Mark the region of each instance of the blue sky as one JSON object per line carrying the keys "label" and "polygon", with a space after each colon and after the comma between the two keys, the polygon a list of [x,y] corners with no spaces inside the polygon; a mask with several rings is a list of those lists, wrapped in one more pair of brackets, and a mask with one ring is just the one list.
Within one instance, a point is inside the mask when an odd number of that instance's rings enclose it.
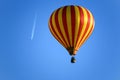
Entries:
{"label": "blue sky", "polygon": [[[120,1],[118,0],[103,0],[105,1],[99,0],[0,0],[0,80],[120,80],[120,21],[119,23],[120,15]],[[70,61],[71,58],[66,50],[54,39],[49,30],[48,25],[48,21],[51,14],[54,10],[60,7],[67,5],[79,5],[87,8],[91,11],[94,16],[95,20],[95,28],[91,36],[86,42],[79,50],[77,53],[76,57],[77,61],[75,64],[71,64]],[[35,29],[34,36],[32,40],[31,41],[31,36],[35,18],[36,13],[37,15]]]}

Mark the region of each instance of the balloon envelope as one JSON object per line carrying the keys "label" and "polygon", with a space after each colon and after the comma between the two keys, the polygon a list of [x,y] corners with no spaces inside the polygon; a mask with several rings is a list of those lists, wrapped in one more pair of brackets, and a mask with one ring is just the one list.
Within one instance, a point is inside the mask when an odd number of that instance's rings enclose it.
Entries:
{"label": "balloon envelope", "polygon": [[90,11],[85,8],[84,8],[80,6],[68,5],[70,6],[65,6],[58,9],[54,11],[50,17],[49,22],[49,28],[52,34],[57,40],[60,43],[66,48],[70,55],[75,55],[77,51],[88,38],[91,34],[94,28],[94,20],[93,16]]}

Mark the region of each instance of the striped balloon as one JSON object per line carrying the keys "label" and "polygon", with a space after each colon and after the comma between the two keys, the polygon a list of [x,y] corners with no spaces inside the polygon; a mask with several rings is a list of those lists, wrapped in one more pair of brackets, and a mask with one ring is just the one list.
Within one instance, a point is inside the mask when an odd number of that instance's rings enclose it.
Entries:
{"label": "striped balloon", "polygon": [[70,6],[65,6],[58,9],[54,11],[50,17],[49,22],[49,28],[52,34],[59,42],[60,43],[66,48],[70,55],[75,55],[77,51],[81,46],[88,38],[91,34],[94,28],[94,19],[90,11],[85,8],[84,8],[80,6],[68,5]]}

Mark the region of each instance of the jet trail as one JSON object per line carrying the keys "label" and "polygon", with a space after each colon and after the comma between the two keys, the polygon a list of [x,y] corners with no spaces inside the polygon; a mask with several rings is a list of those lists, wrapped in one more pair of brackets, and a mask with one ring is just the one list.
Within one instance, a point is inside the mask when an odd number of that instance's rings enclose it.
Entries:
{"label": "jet trail", "polygon": [[35,14],[34,22],[33,25],[31,37],[31,40],[33,40],[34,35],[36,26],[37,14]]}

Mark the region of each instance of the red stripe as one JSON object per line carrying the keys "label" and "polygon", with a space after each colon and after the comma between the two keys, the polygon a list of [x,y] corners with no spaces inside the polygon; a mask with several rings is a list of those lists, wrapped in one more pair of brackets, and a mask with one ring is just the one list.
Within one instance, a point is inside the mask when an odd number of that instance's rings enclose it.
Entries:
{"label": "red stripe", "polygon": [[74,6],[71,6],[71,21],[72,29],[71,30],[72,34],[71,38],[72,36],[72,47],[74,47],[74,43],[75,33],[75,10]]}
{"label": "red stripe", "polygon": [[70,39],[68,33],[68,29],[66,16],[66,10],[67,6],[66,5],[63,9],[62,16],[62,20],[65,32],[65,34],[67,38],[69,45],[70,48]]}
{"label": "red stripe", "polygon": [[87,19],[87,24],[83,35],[82,36],[81,40],[80,40],[79,44],[80,46],[81,42],[85,36],[87,31],[88,31],[88,30],[90,26],[90,21],[91,23],[90,19],[90,15],[89,12],[85,9],[87,13],[88,21]]}
{"label": "red stripe", "polygon": [[63,35],[61,31],[60,26],[58,20],[58,11],[61,9],[58,9],[55,14],[55,21],[56,27],[62,38],[65,43],[67,44]]}
{"label": "red stripe", "polygon": [[[53,27],[53,24],[52,24],[52,16],[53,14],[51,15],[51,17],[50,17],[50,27],[51,27],[50,31],[51,31],[52,34],[56,39],[58,38],[60,40],[60,43],[63,45],[64,45],[64,42],[60,38]],[[53,30],[54,34],[52,33]],[[51,30],[52,29],[52,31]],[[55,36],[57,36],[55,37]],[[57,38],[56,38],[57,37]]]}
{"label": "red stripe", "polygon": [[83,24],[84,20],[84,15],[83,11],[81,7],[77,6],[79,9],[80,16],[80,20],[79,29],[76,41],[76,45],[74,46],[77,46],[78,40],[80,36],[83,26],[84,22]]}

